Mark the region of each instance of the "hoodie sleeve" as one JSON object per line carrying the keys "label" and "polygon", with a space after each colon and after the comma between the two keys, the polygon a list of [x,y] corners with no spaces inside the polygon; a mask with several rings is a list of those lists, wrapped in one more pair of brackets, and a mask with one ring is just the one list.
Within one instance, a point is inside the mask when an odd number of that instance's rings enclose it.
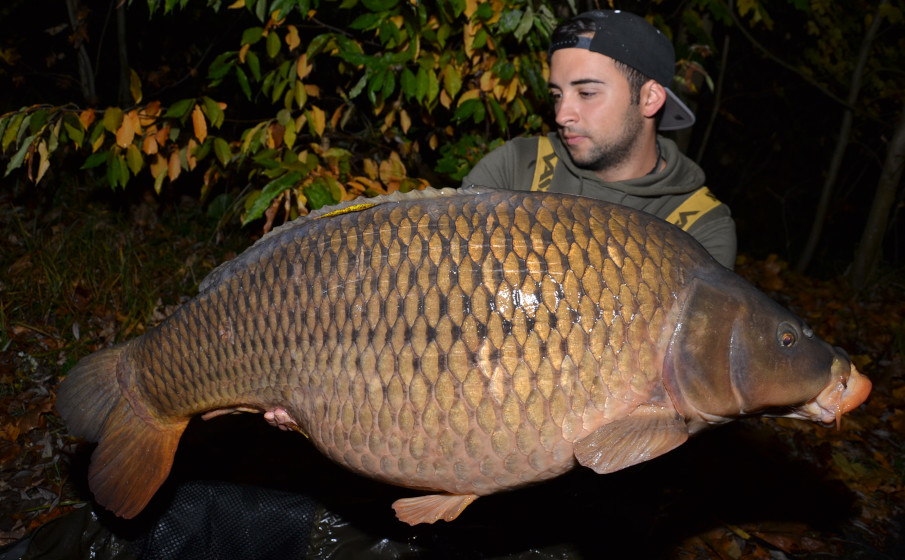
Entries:
{"label": "hoodie sleeve", "polygon": [[462,180],[461,187],[477,185],[510,190],[530,190],[536,161],[536,138],[518,138],[506,142],[483,157],[467,175]]}

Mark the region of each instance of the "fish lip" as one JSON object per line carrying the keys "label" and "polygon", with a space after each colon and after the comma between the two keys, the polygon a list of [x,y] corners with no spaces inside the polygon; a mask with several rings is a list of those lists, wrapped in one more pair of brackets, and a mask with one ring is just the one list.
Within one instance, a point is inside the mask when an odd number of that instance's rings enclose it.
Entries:
{"label": "fish lip", "polygon": [[825,425],[836,424],[837,429],[840,425],[842,415],[858,407],[867,399],[872,387],[872,383],[868,378],[857,371],[854,364],[850,364],[850,370],[844,374],[839,375],[834,381],[830,383],[814,398],[787,416],[788,417],[815,421]]}

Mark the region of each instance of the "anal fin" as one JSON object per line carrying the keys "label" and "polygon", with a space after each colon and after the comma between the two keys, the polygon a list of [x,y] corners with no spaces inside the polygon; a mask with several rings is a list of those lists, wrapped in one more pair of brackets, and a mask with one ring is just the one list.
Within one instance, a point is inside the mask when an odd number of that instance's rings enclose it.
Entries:
{"label": "anal fin", "polygon": [[454,494],[434,494],[401,499],[394,502],[393,507],[399,520],[411,525],[426,523],[431,524],[439,520],[451,521],[457,518],[467,506],[479,497],[473,494],[458,495]]}
{"label": "anal fin", "polygon": [[[149,425],[129,411],[116,410],[111,416],[103,436],[93,454],[89,471],[89,485],[98,503],[122,517],[131,518],[141,512],[168,476],[171,469],[178,443],[187,423],[156,426]],[[120,408],[129,408],[124,400]]]}

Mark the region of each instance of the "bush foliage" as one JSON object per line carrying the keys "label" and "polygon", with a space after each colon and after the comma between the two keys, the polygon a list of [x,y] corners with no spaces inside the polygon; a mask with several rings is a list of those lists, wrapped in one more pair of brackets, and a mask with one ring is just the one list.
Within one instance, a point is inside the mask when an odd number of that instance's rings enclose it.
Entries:
{"label": "bush foliage", "polygon": [[[190,171],[203,176],[203,194],[225,178],[243,178],[254,188],[245,201],[244,223],[267,215],[268,225],[283,208],[288,218],[344,199],[421,187],[429,182],[425,176],[458,181],[482,154],[498,143],[487,140],[540,131],[544,125],[540,114],[546,96],[544,51],[556,19],[547,0],[239,0],[230,5],[208,0],[206,9],[216,11],[247,10],[250,26],[230,31],[231,49],[218,54],[207,68],[206,87],[194,97],[172,101],[143,99],[141,76],[132,68],[129,89],[132,106],[101,108],[35,105],[4,115],[0,121],[1,152],[12,154],[5,174],[22,168],[32,182],[40,182],[57,152],[77,150],[85,168],[101,172],[111,188],[125,187],[134,177],[149,173],[158,192]],[[187,9],[188,0],[147,0],[152,19]],[[239,107],[252,107],[260,117],[247,127],[229,125],[240,120]]]}

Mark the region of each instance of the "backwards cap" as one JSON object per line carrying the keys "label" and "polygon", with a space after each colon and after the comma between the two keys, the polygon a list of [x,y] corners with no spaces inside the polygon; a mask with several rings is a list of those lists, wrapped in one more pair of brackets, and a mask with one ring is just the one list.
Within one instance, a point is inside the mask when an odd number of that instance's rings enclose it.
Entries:
{"label": "backwards cap", "polygon": [[549,49],[549,54],[563,48],[582,48],[610,57],[631,67],[657,82],[665,88],[667,95],[659,130],[676,130],[692,126],[696,120],[694,114],[669,87],[674,78],[675,52],[672,44],[667,37],[643,18],[631,13],[615,10],[595,10],[580,14],[576,18],[585,18],[594,21],[596,29],[593,37],[579,36],[554,37]]}

